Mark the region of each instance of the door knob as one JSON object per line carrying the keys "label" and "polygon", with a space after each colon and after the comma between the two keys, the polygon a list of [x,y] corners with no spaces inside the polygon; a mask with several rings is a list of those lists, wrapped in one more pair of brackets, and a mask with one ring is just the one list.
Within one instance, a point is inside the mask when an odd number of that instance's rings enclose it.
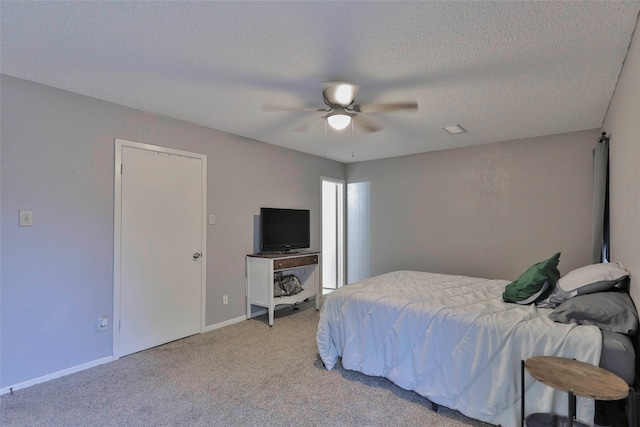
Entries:
{"label": "door knob", "polygon": [[202,254],[197,252],[193,254],[193,259],[195,260],[199,259],[202,255]]}

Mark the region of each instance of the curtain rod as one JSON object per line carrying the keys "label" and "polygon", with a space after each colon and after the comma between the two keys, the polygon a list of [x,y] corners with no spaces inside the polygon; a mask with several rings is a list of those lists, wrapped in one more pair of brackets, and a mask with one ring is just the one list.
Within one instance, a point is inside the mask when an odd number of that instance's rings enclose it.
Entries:
{"label": "curtain rod", "polygon": [[609,137],[606,136],[606,132],[602,132],[601,136],[598,142],[598,143],[609,142]]}

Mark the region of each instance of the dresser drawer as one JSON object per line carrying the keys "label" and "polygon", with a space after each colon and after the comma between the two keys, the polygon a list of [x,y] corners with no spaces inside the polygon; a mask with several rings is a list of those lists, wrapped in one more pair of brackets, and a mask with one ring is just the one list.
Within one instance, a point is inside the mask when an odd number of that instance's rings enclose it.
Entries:
{"label": "dresser drawer", "polygon": [[310,265],[318,264],[318,255],[312,255],[308,256],[300,257],[281,259],[277,259],[273,261],[273,270],[281,270],[285,269],[305,266]]}

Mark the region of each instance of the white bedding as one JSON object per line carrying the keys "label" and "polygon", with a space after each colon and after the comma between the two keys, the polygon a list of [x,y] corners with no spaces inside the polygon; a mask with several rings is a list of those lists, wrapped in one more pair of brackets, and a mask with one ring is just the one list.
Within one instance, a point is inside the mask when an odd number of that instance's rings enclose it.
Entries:
{"label": "white bedding", "polygon": [[[507,427],[520,425],[520,377],[521,361],[533,356],[546,355],[567,357],[598,365],[601,351],[601,333],[597,327],[555,323],[547,317],[549,310],[503,302],[501,296],[507,281],[409,271],[396,271],[345,286],[327,295],[323,304],[316,338],[319,353],[327,369],[332,370],[340,356],[343,368],[374,376],[384,376],[404,389],[413,390],[433,402],[459,411],[472,418]],[[525,413],[542,412],[568,413],[567,395],[535,381],[527,373],[526,382]],[[584,422],[593,423],[594,400],[578,398],[577,418]]]}

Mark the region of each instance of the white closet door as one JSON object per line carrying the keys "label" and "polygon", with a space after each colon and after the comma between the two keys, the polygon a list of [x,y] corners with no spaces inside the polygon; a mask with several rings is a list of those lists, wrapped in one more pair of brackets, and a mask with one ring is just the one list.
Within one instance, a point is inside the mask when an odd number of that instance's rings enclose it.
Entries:
{"label": "white closet door", "polygon": [[122,146],[121,208],[120,345],[119,357],[201,332],[202,282],[201,255],[203,246],[202,219],[202,160],[197,158]]}

